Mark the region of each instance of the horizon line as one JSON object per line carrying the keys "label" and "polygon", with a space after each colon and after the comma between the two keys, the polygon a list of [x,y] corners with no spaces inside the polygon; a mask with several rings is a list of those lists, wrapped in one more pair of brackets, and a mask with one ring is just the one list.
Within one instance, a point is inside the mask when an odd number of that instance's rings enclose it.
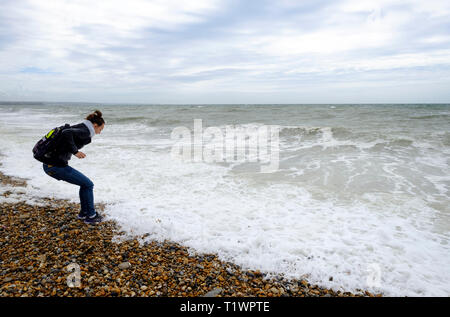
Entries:
{"label": "horizon line", "polygon": [[37,100],[33,101],[0,101],[0,105],[29,104],[39,104],[37,103],[46,104],[52,103],[81,104],[87,104],[92,105],[96,104],[113,105],[399,105],[403,104],[414,105],[450,105],[450,102],[418,102],[414,103],[408,102],[364,102],[330,103],[157,103],[135,102],[103,102],[81,101],[40,101]]}

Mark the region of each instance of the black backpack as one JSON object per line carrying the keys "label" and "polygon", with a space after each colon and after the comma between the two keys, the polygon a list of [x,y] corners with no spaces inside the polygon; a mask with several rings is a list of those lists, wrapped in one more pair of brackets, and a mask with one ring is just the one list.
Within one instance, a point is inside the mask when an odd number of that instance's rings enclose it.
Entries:
{"label": "black backpack", "polygon": [[61,139],[62,131],[67,128],[71,128],[69,124],[65,124],[64,126],[57,127],[51,130],[43,137],[37,142],[33,148],[33,155],[35,159],[41,162],[46,163],[57,151],[60,139]]}

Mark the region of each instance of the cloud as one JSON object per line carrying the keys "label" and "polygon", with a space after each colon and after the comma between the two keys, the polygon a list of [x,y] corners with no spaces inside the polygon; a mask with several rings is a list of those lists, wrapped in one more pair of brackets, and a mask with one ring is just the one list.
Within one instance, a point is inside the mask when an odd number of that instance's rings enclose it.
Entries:
{"label": "cloud", "polygon": [[[267,101],[266,91],[272,94],[271,100],[289,100],[301,103],[306,92],[315,92],[316,97],[308,93],[308,102],[325,100],[321,90],[333,92],[337,102],[347,102],[342,98],[359,88],[352,98],[379,100],[387,85],[401,81],[404,88],[428,87],[428,95],[443,101],[450,99],[450,93],[441,88],[441,84],[450,83],[450,5],[445,1],[350,0],[344,1],[239,1],[235,0],[161,1],[129,0],[126,5],[118,0],[102,1],[17,1],[5,0],[0,11],[0,83],[3,93],[0,98],[25,99],[76,100],[139,102],[203,102],[220,103],[229,100],[237,101],[241,95],[245,103]],[[395,98],[411,100],[403,87]],[[174,91],[180,94],[178,99],[174,97]]]}

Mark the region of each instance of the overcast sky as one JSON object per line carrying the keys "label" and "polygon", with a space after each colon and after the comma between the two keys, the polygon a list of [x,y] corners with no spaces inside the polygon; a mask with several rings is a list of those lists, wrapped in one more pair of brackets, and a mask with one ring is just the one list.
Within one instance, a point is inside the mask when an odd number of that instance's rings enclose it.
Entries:
{"label": "overcast sky", "polygon": [[353,0],[344,1],[244,0],[147,1],[143,0],[74,1],[54,0],[39,1],[0,0],[0,100],[80,101],[128,103],[353,103],[450,102],[450,0],[375,1]]}

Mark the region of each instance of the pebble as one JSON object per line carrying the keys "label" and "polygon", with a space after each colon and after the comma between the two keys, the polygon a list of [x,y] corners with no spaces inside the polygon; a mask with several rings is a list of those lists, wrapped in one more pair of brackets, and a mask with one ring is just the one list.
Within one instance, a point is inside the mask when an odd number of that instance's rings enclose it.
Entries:
{"label": "pebble", "polygon": [[274,287],[273,287],[269,289],[269,293],[270,292],[274,294],[277,294],[278,293],[278,289]]}
{"label": "pebble", "polygon": [[222,288],[216,288],[208,292],[204,295],[202,296],[205,297],[215,297],[219,295],[223,290]]}
{"label": "pebble", "polygon": [[[224,296],[256,297],[261,296],[350,296],[382,296],[363,291],[356,294],[349,292],[339,292],[310,285],[306,280],[295,280],[277,276],[268,278],[265,273],[257,270],[244,270],[233,263],[222,261],[214,254],[198,254],[191,249],[169,241],[160,242],[149,240],[148,236],[127,237],[115,221],[105,221],[94,226],[85,224],[76,217],[80,208],[79,204],[51,198],[42,198],[38,205],[29,204],[26,196],[23,201],[0,204],[1,212],[0,258],[2,279],[0,290],[0,297],[71,296],[75,297],[94,296],[203,296],[207,297]],[[26,186],[26,181],[0,174],[0,184],[21,188]],[[78,272],[80,285],[72,288],[67,285],[68,275]],[[96,209],[102,211],[105,206],[97,204]],[[69,271],[68,266],[74,262],[76,267]]]}
{"label": "pebble", "polygon": [[121,263],[117,266],[121,269],[127,269],[131,267],[131,264],[128,262],[123,262]]}

